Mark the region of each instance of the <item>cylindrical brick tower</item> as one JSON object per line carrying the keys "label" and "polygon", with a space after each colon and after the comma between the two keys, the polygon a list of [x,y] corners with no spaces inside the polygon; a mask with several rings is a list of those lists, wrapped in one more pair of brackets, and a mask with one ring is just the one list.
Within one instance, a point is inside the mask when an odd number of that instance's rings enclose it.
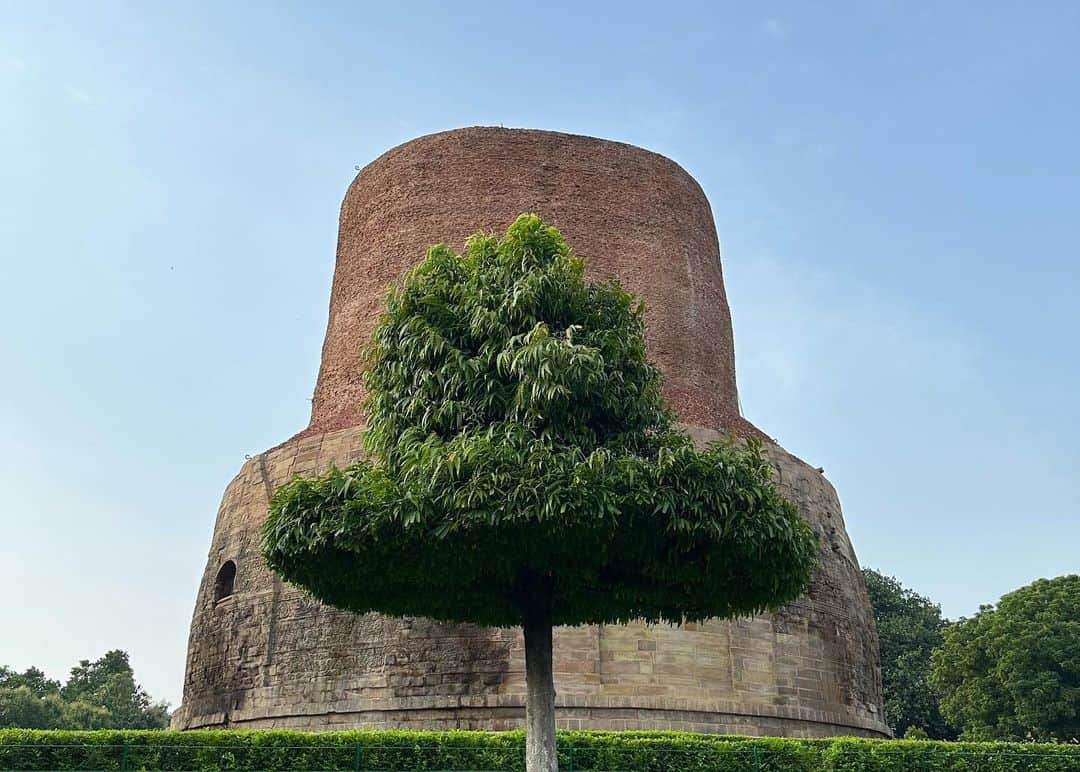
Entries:
{"label": "cylindrical brick tower", "polygon": [[[378,318],[387,286],[437,241],[458,247],[477,230],[501,232],[522,211],[536,212],[559,229],[594,277],[612,273],[646,302],[647,342],[651,357],[665,373],[665,394],[689,433],[702,443],[731,432],[765,436],[739,415],[731,327],[714,224],[703,190],[681,167],[661,156],[626,144],[550,132],[471,127],[422,137],[385,153],[358,173],[343,201],[329,320],[309,426],[290,440],[248,461],[225,490],[192,620],[182,704],[173,717],[174,727],[413,728],[501,729],[522,726],[524,715],[524,657],[520,631],[351,614],[328,608],[274,577],[261,561],[259,532],[272,490],[296,475],[347,463],[360,453],[360,353]],[[807,595],[779,613],[746,619],[674,626],[636,624],[559,628],[554,638],[558,725],[570,728],[663,729],[799,736],[884,735],[878,644],[872,613],[834,489],[820,472],[767,441],[781,491],[797,504],[820,538],[820,565]]]}

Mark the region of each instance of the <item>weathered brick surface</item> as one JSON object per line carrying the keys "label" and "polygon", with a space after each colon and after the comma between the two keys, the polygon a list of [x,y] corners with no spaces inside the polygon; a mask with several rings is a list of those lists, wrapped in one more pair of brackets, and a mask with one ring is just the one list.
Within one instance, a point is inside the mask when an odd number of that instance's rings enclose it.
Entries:
{"label": "weathered brick surface", "polygon": [[341,207],[337,256],[327,330],[308,434],[357,425],[362,387],[356,373],[361,361],[360,342],[368,340],[383,303],[387,285],[419,260],[428,244],[444,242],[460,249],[466,237],[478,231],[502,232],[520,212],[534,211],[559,228],[576,253],[587,257],[591,275],[617,275],[626,287],[646,300],[650,324],[646,335],[651,357],[665,371],[665,393],[684,421],[709,427],[740,427],[730,315],[722,278],[719,248],[709,203],[697,182],[675,163],[663,156],[621,143],[550,132],[491,128],[470,128],[426,136],[394,148],[358,172]]}
{"label": "weathered brick surface", "polygon": [[[261,562],[258,540],[270,490],[295,476],[346,463],[360,454],[358,352],[379,310],[386,285],[436,240],[457,244],[477,229],[500,230],[520,211],[535,210],[560,228],[594,273],[614,273],[646,300],[650,354],[666,373],[668,397],[697,442],[708,442],[726,432],[758,432],[738,415],[730,324],[711,213],[699,187],[681,168],[660,156],[621,144],[551,133],[492,129],[470,129],[422,138],[390,151],[358,174],[343,203],[335,282],[311,425],[291,440],[247,462],[224,494],[192,622],[182,705],[173,718],[176,727],[228,726],[313,728],[386,727],[503,729],[523,725],[524,657],[520,632],[368,615],[359,617],[323,606],[273,577]],[[644,728],[800,736],[887,733],[880,716],[881,693],[876,631],[835,491],[822,474],[771,442],[766,445],[782,490],[799,508],[821,538],[820,565],[807,596],[775,615],[677,626],[636,624],[558,629],[554,653],[559,726],[570,728]],[[214,577],[227,559],[237,563],[234,595],[214,603]]]}

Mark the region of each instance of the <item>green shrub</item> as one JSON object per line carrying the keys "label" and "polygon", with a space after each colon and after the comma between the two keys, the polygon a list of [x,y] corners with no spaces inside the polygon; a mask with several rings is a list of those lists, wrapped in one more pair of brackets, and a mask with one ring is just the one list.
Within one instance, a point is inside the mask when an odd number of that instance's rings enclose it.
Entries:
{"label": "green shrub", "polygon": [[886,741],[844,738],[832,741],[824,754],[822,769],[828,772],[1077,772],[1080,768],[1080,746],[1027,743],[980,743],[900,740]]}
{"label": "green shrub", "polygon": [[[505,770],[519,772],[524,769],[524,733],[518,732],[339,731],[318,733],[274,730],[132,731],[0,730],[0,770],[387,770]],[[719,736],[672,732],[619,732],[575,731],[558,734],[561,769],[652,772],[1080,772],[1080,746],[1009,743],[953,743],[933,741],[838,739],[813,740]]]}

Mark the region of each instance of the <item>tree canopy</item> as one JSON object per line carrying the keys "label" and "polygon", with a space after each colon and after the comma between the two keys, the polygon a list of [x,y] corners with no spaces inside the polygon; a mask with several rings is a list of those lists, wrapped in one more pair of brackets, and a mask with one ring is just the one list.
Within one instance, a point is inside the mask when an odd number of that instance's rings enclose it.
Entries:
{"label": "tree canopy", "polygon": [[894,577],[885,576],[871,568],[864,568],[863,573],[879,634],[884,702],[884,718],[898,737],[916,733],[919,729],[932,739],[952,739],[957,735],[941,715],[937,697],[928,682],[932,649],[942,644],[945,624],[939,605],[905,587]]}
{"label": "tree canopy", "polygon": [[972,618],[962,619],[945,630],[943,645],[933,654],[931,683],[940,694],[942,712],[949,721],[963,730],[961,738],[977,740],[994,739],[1080,741],[1080,575],[1071,575],[1050,579],[1042,579],[1003,596],[996,606],[984,606]]}
{"label": "tree canopy", "polygon": [[773,487],[770,467],[753,441],[746,449],[730,442],[699,451],[676,426],[661,397],[661,372],[646,359],[642,305],[615,280],[590,281],[558,232],[534,215],[522,215],[502,237],[472,236],[463,255],[439,244],[391,290],[369,353],[366,446],[370,459],[317,477],[299,478],[275,492],[264,532],[264,552],[271,567],[322,600],[344,609],[508,626],[521,624],[523,609],[543,595],[555,624],[605,623],[636,619],[679,621],[757,612],[787,603],[804,591],[814,563],[817,545],[810,528]]}
{"label": "tree canopy", "polygon": [[0,665],[0,728],[77,729],[162,729],[168,725],[169,715],[165,703],[154,703],[144,690],[135,680],[127,652],[113,649],[96,661],[83,660],[74,668],[65,684],[47,678],[41,670],[32,667],[20,674]]}
{"label": "tree canopy", "polygon": [[590,281],[558,232],[534,215],[521,215],[501,239],[483,234],[470,238],[463,255],[439,244],[389,292],[386,311],[375,331],[365,376],[368,460],[315,477],[295,479],[275,492],[264,528],[263,554],[272,569],[331,605],[360,613],[372,611],[523,629],[526,660],[527,769],[550,772],[557,769],[551,626],[647,619],[675,622],[747,614],[781,606],[802,594],[813,570],[817,543],[809,526],[772,485],[772,470],[755,441],[745,448],[732,442],[698,450],[676,426],[661,396],[661,374],[645,355],[643,306],[614,280]]}

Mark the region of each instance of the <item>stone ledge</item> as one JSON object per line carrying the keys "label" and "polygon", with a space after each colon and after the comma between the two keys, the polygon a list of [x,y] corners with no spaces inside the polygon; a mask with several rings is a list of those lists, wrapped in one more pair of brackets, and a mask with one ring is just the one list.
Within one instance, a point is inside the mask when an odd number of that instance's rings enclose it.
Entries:
{"label": "stone ledge", "polygon": [[[582,712],[590,715],[613,713],[624,719],[632,714],[652,728],[669,721],[672,714],[693,714],[695,723],[724,723],[723,718],[738,717],[743,720],[774,719],[785,722],[807,723],[861,730],[877,736],[889,736],[888,727],[875,718],[800,707],[737,703],[733,701],[697,701],[680,699],[575,695],[556,697],[556,709],[563,714]],[[310,719],[344,714],[359,717],[374,714],[398,715],[403,717],[417,713],[436,712],[458,714],[463,721],[472,720],[473,714],[504,713],[523,718],[524,695],[471,695],[460,697],[413,697],[390,700],[368,700],[354,706],[341,705],[332,710],[287,710],[273,703],[260,710],[237,710],[227,714],[217,713],[186,718],[186,728],[205,728],[224,725],[235,726],[287,718]]]}
{"label": "stone ledge", "polygon": [[[753,714],[732,712],[625,707],[579,707],[557,706],[557,725],[563,729],[584,728],[606,730],[676,730],[720,734],[774,734],[792,737],[816,737],[841,736],[888,737],[892,735],[883,725],[849,720],[823,713],[814,717]],[[472,729],[495,731],[522,727],[524,723],[524,706],[510,707],[492,706],[482,708],[446,707],[414,708],[376,708],[352,711],[278,714],[261,716],[225,716],[219,713],[192,719],[188,728],[235,728],[356,729],[395,728],[405,725],[418,730]]]}

